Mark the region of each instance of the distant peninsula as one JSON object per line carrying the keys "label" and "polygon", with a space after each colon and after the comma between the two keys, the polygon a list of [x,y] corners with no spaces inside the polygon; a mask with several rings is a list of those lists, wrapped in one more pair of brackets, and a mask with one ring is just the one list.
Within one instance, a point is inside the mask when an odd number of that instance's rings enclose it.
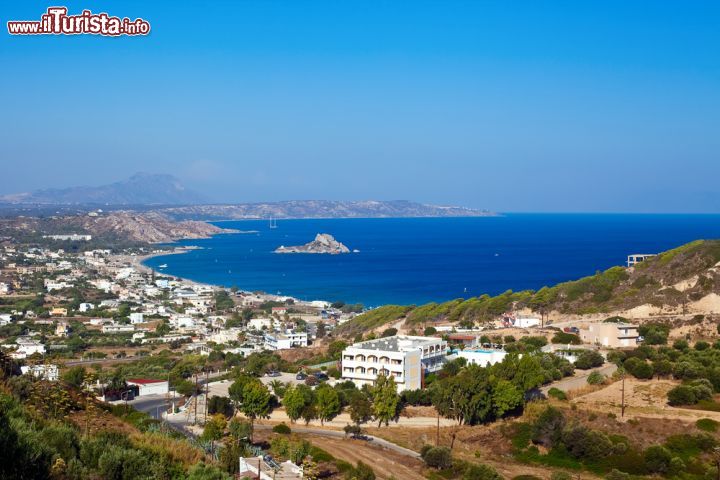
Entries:
{"label": "distant peninsula", "polygon": [[318,233],[313,241],[303,245],[297,246],[288,246],[290,247],[280,246],[273,253],[286,254],[341,254],[350,253],[349,248],[340,242],[339,242],[331,235]]}
{"label": "distant peninsula", "polygon": [[198,220],[213,221],[217,220],[274,219],[347,218],[372,218],[447,217],[486,217],[497,216],[497,214],[489,211],[456,206],[440,206],[401,200],[395,201],[341,201],[319,200],[296,200],[290,201],[260,203],[169,206],[157,209],[162,213],[178,220]]}

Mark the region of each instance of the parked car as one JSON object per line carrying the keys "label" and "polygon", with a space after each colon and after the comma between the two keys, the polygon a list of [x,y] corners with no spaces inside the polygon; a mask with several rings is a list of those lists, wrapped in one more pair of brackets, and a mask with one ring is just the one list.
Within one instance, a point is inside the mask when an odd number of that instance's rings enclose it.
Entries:
{"label": "parked car", "polygon": [[267,377],[277,377],[281,376],[281,373],[278,371],[274,370],[272,371],[268,371],[266,374]]}
{"label": "parked car", "polygon": [[301,381],[305,380],[307,377],[307,375],[303,372],[298,372],[295,377],[297,379],[295,380]]}
{"label": "parked car", "polygon": [[352,436],[353,439],[361,440],[366,441],[373,441],[373,438],[369,436],[362,434],[357,434]]}
{"label": "parked car", "polygon": [[317,372],[319,373],[315,373],[314,375],[318,381],[326,381],[329,379],[328,375],[322,372]]}

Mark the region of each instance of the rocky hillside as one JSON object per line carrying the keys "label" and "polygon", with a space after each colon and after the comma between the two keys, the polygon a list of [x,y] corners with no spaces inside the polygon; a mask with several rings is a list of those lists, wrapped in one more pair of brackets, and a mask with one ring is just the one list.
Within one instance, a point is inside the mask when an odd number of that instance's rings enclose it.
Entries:
{"label": "rocky hillside", "polygon": [[177,219],[202,219],[206,220],[219,219],[318,218],[378,218],[401,217],[449,217],[472,216],[493,216],[492,212],[461,207],[429,205],[406,201],[335,201],[308,200],[304,201],[293,201],[262,203],[215,205],[200,205],[164,208],[161,212]]}
{"label": "rocky hillside", "polygon": [[350,253],[350,250],[343,244],[335,239],[332,235],[318,233],[314,240],[306,244],[298,246],[281,246],[276,249],[274,253],[283,254],[341,254]]}
{"label": "rocky hillside", "polygon": [[80,215],[43,218],[19,217],[0,220],[0,234],[14,238],[21,242],[41,241],[43,235],[68,234],[73,233],[93,235],[93,243],[104,242],[111,245],[154,243],[165,243],[183,239],[207,238],[212,235],[223,233],[231,233],[235,230],[224,229],[208,223],[199,221],[175,221],[161,214],[153,212],[143,213],[124,211],[119,211],[96,216]]}
{"label": "rocky hillside", "polygon": [[462,323],[467,325],[495,320],[505,312],[524,310],[543,316],[584,315],[598,314],[608,316],[630,312],[634,318],[657,314],[675,315],[720,313],[720,240],[698,240],[658,255],[633,268],[614,267],[591,276],[534,291],[508,292],[493,297],[486,295],[478,297],[408,307],[388,306],[372,310],[342,325],[337,331],[341,335],[351,335],[404,319],[406,326],[421,326],[429,323],[445,321]]}

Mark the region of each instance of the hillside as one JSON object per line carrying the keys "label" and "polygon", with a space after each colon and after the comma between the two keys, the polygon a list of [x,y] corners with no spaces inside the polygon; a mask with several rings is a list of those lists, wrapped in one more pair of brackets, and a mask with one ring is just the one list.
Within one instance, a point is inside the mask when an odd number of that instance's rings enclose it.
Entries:
{"label": "hillside", "polygon": [[443,321],[464,324],[481,323],[495,320],[502,314],[511,310],[527,309],[539,315],[558,314],[593,314],[621,312],[646,306],[660,308],[672,313],[711,313],[704,311],[703,300],[715,300],[720,293],[720,240],[698,240],[660,254],[633,268],[615,267],[588,277],[543,288],[537,291],[528,290],[519,292],[508,291],[496,296],[485,295],[478,297],[408,307],[388,306],[376,309],[359,316],[338,328],[337,334],[350,336],[380,327],[403,318],[406,326],[420,328],[423,324]]}
{"label": "hillside", "polygon": [[168,175],[138,173],[125,180],[106,185],[96,186],[77,186],[73,187],[38,190],[30,193],[24,193],[2,196],[0,200],[8,203],[66,205],[150,205],[193,204],[207,201],[201,195],[188,189],[175,177]]}
{"label": "hillside", "polygon": [[257,203],[214,205],[199,205],[162,208],[161,212],[176,219],[230,220],[237,219],[298,218],[379,218],[402,217],[437,217],[494,216],[491,212],[463,207],[430,205],[406,201],[336,201],[314,200]]}
{"label": "hillside", "polygon": [[117,211],[96,216],[78,215],[43,218],[33,217],[20,217],[0,219],[0,236],[9,236],[22,243],[29,243],[41,240],[43,235],[72,234],[89,234],[93,236],[93,242],[100,246],[153,243],[167,243],[182,239],[204,238],[217,234],[234,232],[234,230],[224,229],[201,221],[175,221],[161,214],[154,212],[139,213],[128,211]]}

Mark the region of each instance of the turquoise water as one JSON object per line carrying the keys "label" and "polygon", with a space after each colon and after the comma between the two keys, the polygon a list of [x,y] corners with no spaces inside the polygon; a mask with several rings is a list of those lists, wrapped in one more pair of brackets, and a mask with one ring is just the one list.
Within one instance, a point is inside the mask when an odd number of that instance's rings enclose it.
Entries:
{"label": "turquoise water", "polygon": [[[243,230],[258,230],[256,234],[219,235],[210,239],[183,241],[181,245],[196,245],[204,248],[187,254],[151,258],[145,264],[154,268],[167,263],[166,273],[208,283],[293,296],[303,299],[339,300],[373,306],[390,303],[414,304],[487,294],[496,294],[508,290],[534,289],[588,275],[615,265],[622,265],[630,253],[653,253],[669,249],[699,238],[720,238],[720,215],[592,215],[570,214],[510,214],[502,217],[471,218],[278,220],[278,228],[270,229],[267,221],[219,222],[221,226]],[[311,241],[317,233],[330,233],[350,248],[360,252],[343,255],[279,255],[271,252],[280,245],[299,245]]]}

